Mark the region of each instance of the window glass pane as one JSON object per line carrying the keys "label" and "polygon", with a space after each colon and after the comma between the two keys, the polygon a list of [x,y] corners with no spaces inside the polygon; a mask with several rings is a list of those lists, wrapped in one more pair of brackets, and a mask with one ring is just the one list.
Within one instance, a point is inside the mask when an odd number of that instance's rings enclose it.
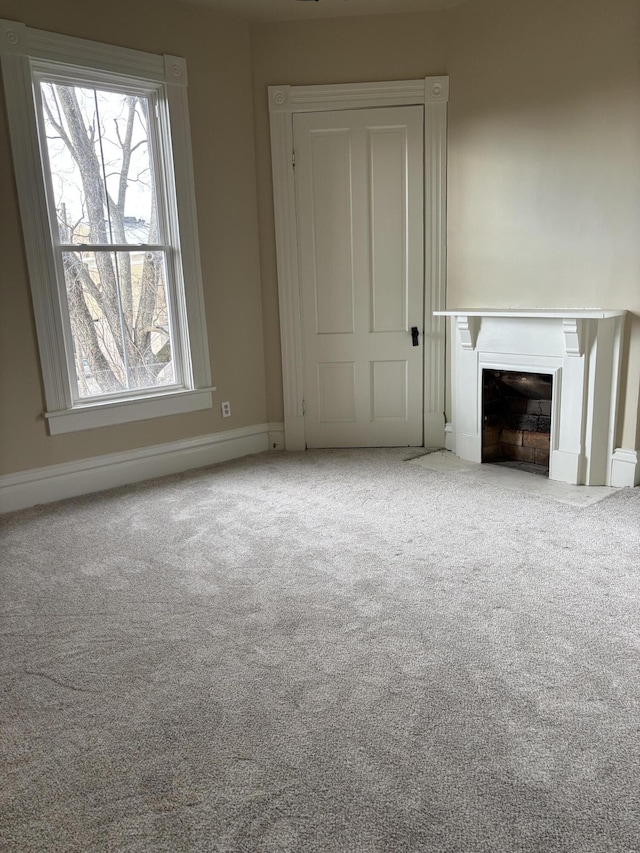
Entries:
{"label": "window glass pane", "polygon": [[59,235],[61,243],[110,244],[159,243],[154,173],[151,152],[149,118],[152,105],[146,93],[134,94],[44,80],[40,82],[44,128]]}
{"label": "window glass pane", "polygon": [[167,296],[164,252],[133,251],[123,252],[63,252],[63,261],[77,382],[77,396],[83,398],[155,388],[176,384],[171,316]]}

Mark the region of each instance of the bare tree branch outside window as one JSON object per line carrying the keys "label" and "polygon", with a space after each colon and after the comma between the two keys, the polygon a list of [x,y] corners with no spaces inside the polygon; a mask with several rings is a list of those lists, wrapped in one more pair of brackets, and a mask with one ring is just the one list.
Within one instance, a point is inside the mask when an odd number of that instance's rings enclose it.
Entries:
{"label": "bare tree branch outside window", "polygon": [[62,256],[79,398],[147,389],[175,383],[175,374],[165,271],[166,260],[159,231],[158,203],[151,142],[149,96],[42,80],[41,87],[46,142]]}

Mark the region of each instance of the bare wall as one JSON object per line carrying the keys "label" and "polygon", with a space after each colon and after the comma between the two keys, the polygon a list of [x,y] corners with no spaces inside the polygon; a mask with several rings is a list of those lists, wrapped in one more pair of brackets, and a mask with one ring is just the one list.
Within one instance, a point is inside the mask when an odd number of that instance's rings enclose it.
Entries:
{"label": "bare wall", "polygon": [[[38,28],[152,52],[186,57],[190,80],[189,97],[204,290],[215,393],[213,410],[51,437],[42,418],[43,400],[34,327],[4,107],[0,97],[0,223],[2,266],[0,274],[0,474],[217,432],[266,421],[261,298],[259,276],[250,44],[248,27],[194,7],[163,0],[145,0],[136,3],[114,0],[107,5],[87,4],[85,0],[0,0],[0,16]],[[219,403],[222,399],[232,401],[232,418],[221,421]]]}

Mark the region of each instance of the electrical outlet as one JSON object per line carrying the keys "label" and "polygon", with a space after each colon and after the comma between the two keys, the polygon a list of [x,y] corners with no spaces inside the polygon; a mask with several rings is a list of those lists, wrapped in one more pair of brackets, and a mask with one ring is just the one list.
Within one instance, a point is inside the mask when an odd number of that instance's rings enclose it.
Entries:
{"label": "electrical outlet", "polygon": [[221,403],[221,412],[223,418],[231,417],[231,406],[230,402],[226,401]]}

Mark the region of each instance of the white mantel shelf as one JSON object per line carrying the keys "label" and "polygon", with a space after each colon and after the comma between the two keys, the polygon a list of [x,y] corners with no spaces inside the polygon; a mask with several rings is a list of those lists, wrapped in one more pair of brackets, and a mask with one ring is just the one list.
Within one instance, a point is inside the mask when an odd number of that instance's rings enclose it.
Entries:
{"label": "white mantel shelf", "polygon": [[501,309],[489,308],[472,308],[470,309],[462,309],[434,311],[434,315],[439,316],[505,317],[520,318],[582,319],[604,319],[622,316],[626,313],[623,309],[582,308],[550,308],[536,309],[514,308]]}
{"label": "white mantel shelf", "polygon": [[610,485],[612,481],[622,338],[625,310],[597,308],[512,308],[465,308],[436,311],[436,315],[452,318],[452,386],[453,396],[452,448],[462,459],[481,463],[483,456],[483,373],[484,369],[549,374],[553,383],[549,478],[575,484]]}

